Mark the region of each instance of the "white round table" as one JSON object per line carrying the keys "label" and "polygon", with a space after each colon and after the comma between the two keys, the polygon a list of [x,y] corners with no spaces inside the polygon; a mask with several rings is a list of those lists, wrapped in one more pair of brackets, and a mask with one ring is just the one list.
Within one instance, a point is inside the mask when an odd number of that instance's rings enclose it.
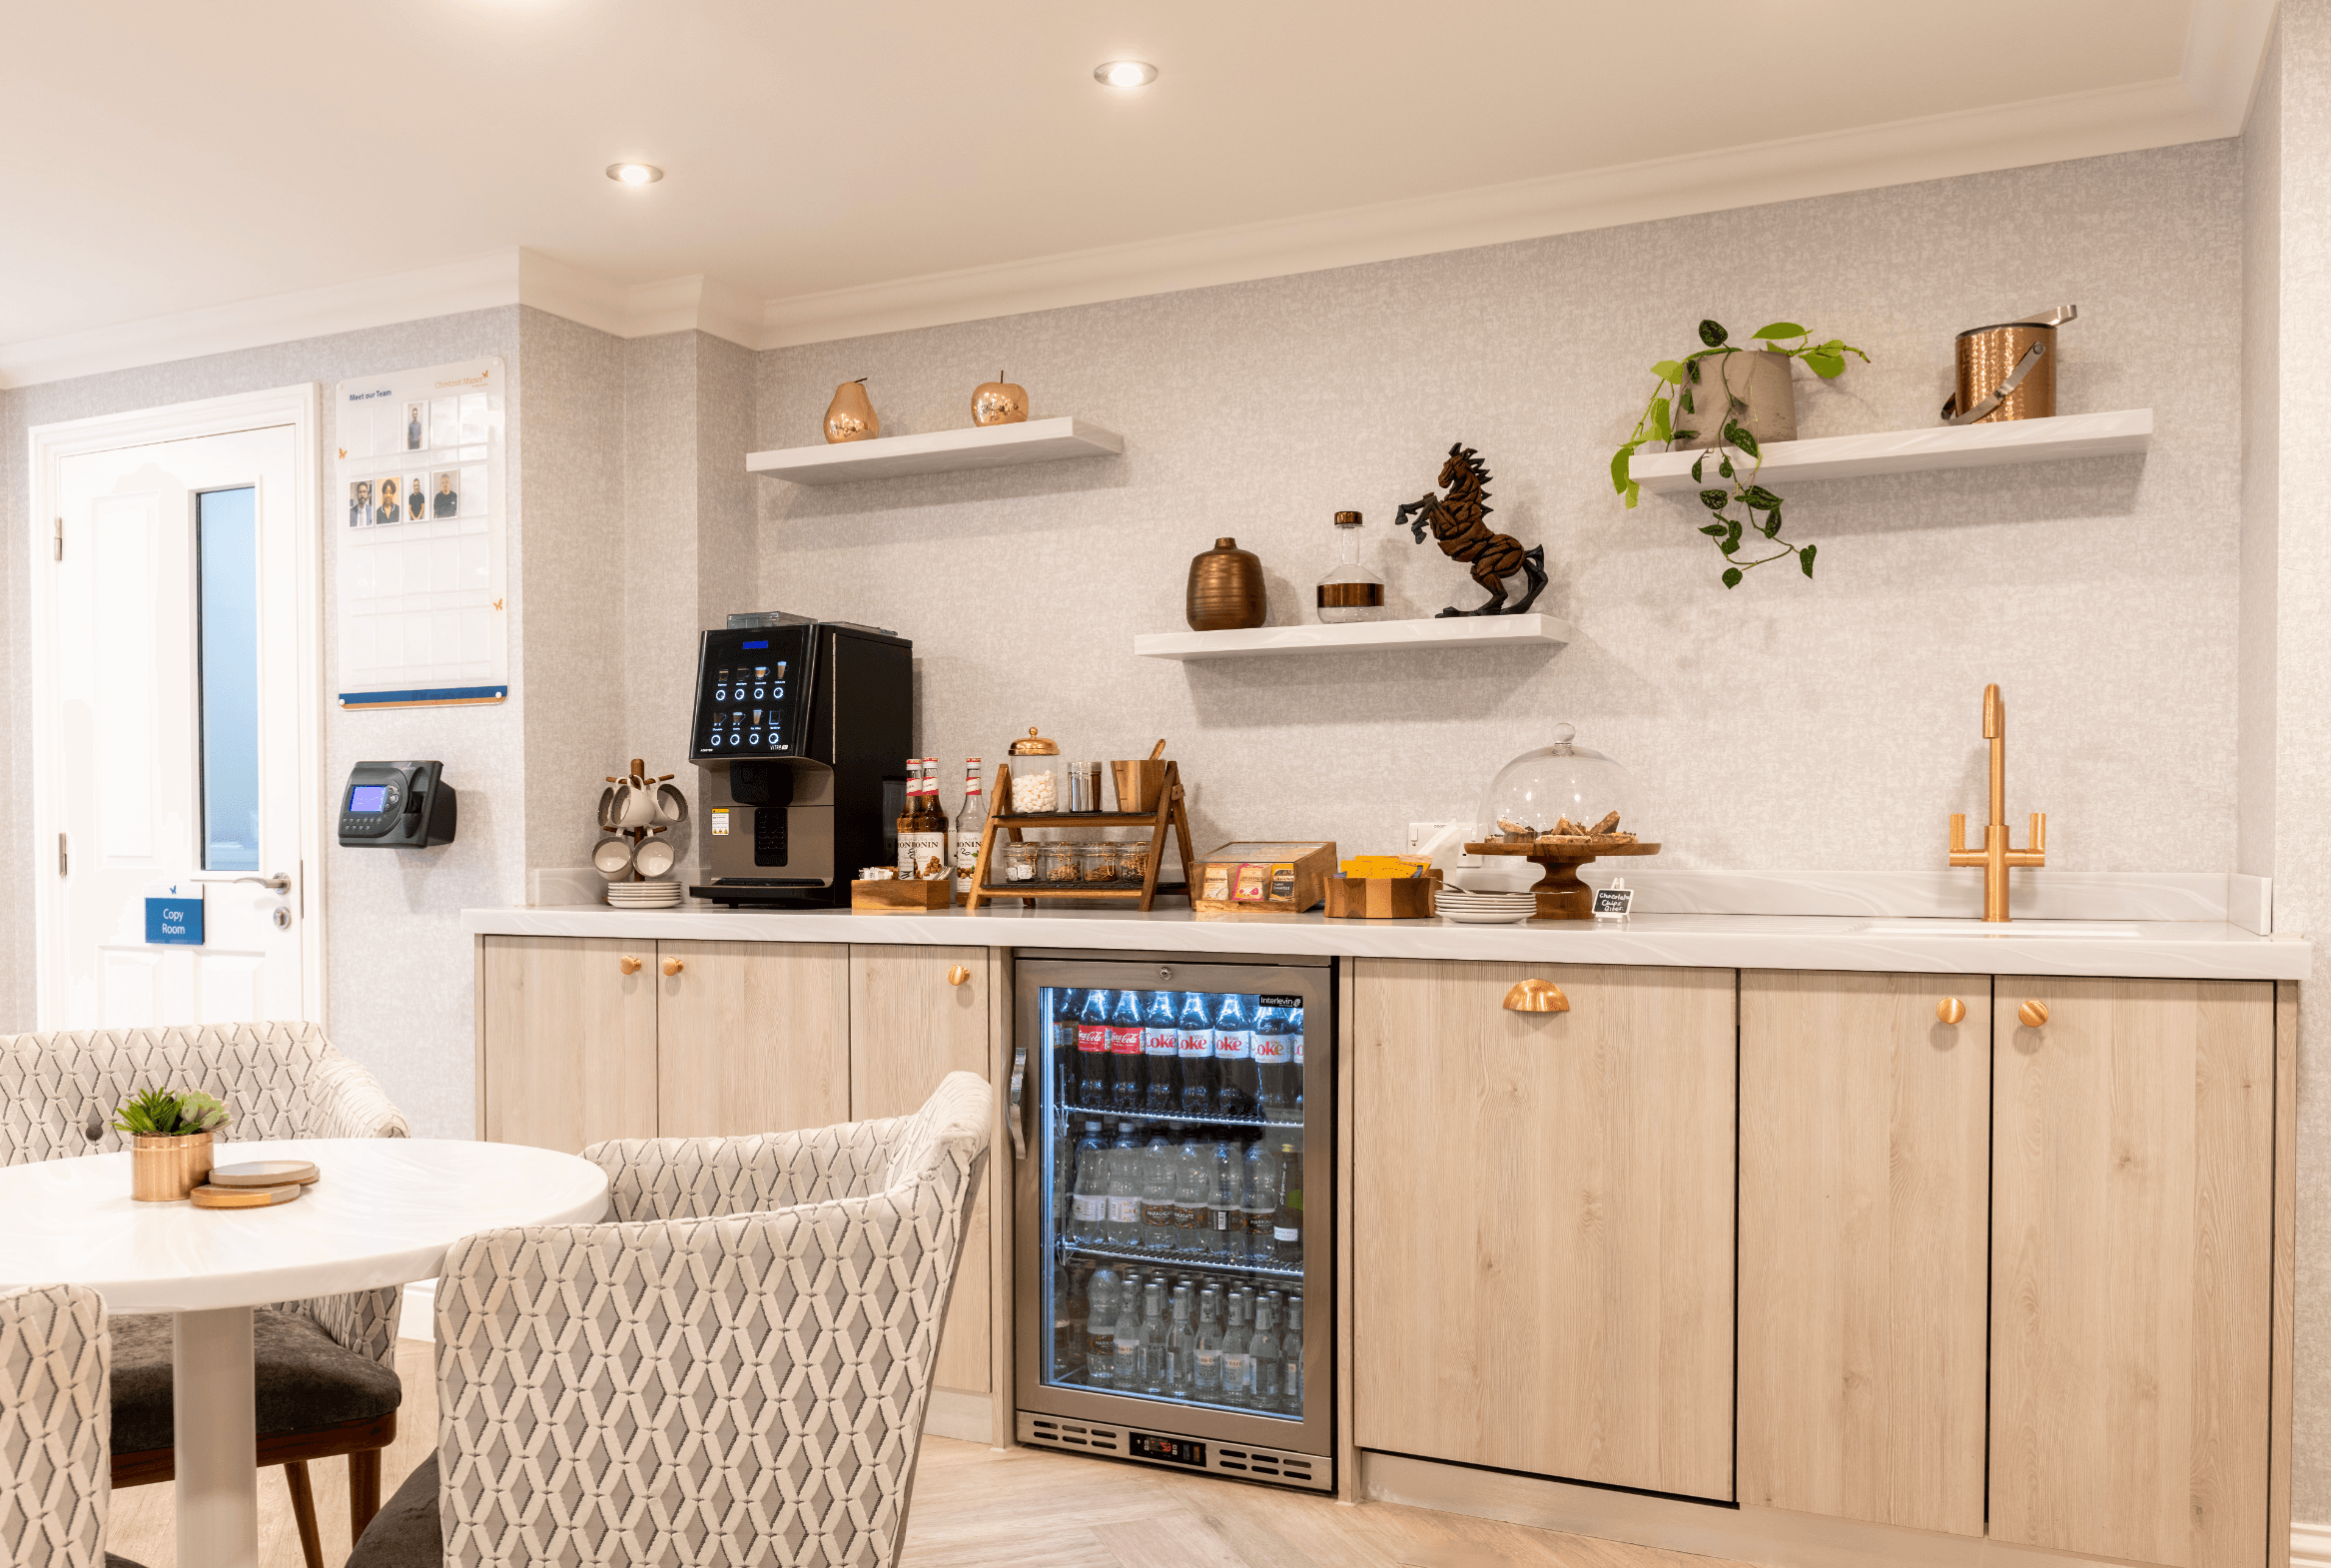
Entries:
{"label": "white round table", "polygon": [[175,1313],[174,1378],[177,1561],[181,1568],[256,1568],[257,1490],[253,1307],[435,1277],[451,1244],[471,1232],[498,1227],[596,1221],[607,1211],[607,1176],[598,1167],[576,1157],[524,1146],[441,1140],[351,1139],[237,1142],[217,1147],[219,1165],[280,1158],[312,1161],[322,1175],[301,1199],[278,1207],[225,1211],[132,1200],[129,1153],[66,1159],[0,1169],[0,1286],[72,1282],[99,1289],[110,1313]]}

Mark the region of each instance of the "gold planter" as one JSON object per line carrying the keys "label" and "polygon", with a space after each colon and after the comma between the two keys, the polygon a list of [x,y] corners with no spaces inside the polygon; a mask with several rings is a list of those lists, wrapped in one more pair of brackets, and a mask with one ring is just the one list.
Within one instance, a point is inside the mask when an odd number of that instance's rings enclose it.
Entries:
{"label": "gold planter", "polygon": [[132,1137],[132,1197],[139,1201],[177,1201],[186,1199],[193,1188],[204,1183],[213,1168],[214,1134],[208,1132],[174,1137]]}

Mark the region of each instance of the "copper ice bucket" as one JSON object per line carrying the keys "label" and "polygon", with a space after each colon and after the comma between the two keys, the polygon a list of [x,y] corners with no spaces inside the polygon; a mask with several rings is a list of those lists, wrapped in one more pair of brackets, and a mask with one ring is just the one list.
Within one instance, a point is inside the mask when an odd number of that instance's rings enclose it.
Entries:
{"label": "copper ice bucket", "polygon": [[2076,317],[2076,306],[2068,306],[2010,323],[1972,329],[1958,334],[1954,342],[1955,392],[1941,410],[1943,421],[1952,425],[2054,416],[2056,385],[2056,328]]}

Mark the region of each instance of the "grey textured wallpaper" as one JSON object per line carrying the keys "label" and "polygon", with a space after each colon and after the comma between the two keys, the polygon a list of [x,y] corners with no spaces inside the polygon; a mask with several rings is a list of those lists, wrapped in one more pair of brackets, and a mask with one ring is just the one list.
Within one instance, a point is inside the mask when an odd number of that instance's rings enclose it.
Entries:
{"label": "grey textured wallpaper", "polygon": [[[954,786],[965,754],[994,759],[1033,723],[1075,755],[1127,757],[1164,735],[1193,787],[1197,837],[1327,835],[1349,851],[1399,848],[1407,821],[1473,815],[1495,769],[1566,722],[1633,772],[1636,827],[1677,867],[1925,869],[1942,861],[1948,812],[1982,807],[1981,685],[2000,681],[2010,704],[2010,810],[2049,812],[2051,866],[2087,870],[2224,870],[2233,860],[2242,181],[2237,143],[2221,142],[1834,197],[762,355],[759,444],[811,443],[835,384],[865,375],[887,434],[967,425],[971,388],[1001,371],[1029,388],[1036,415],[1079,413],[1125,434],[1124,456],[815,488],[762,484],[761,580],[765,604],[898,627],[917,642],[920,740]],[[1777,564],[1728,594],[1689,497],[1621,509],[1605,470],[1650,390],[1649,364],[1689,349],[1703,315],[1746,333],[1787,318],[1869,350],[1835,386],[1800,381],[1801,435],[1932,425],[1949,385],[1953,333],[2063,302],[2083,313],[2061,336],[2060,407],[2068,412],[2151,406],[2158,430],[2148,455],[1784,486],[1792,534],[1821,546],[1817,581]],[[1395,504],[1422,494],[1461,437],[1493,470],[1491,525],[1545,546],[1554,581],[1539,606],[1579,628],[1568,648],[1264,658],[1183,665],[1132,657],[1134,633],[1181,629],[1185,563],[1222,534],[1261,554],[1275,623],[1307,620],[1338,507],[1364,511],[1364,556],[1386,576],[1398,615],[1479,602],[1461,566],[1387,528]]]}
{"label": "grey textured wallpaper", "polygon": [[[322,875],[328,919],[327,1024],[335,1043],[368,1066],[422,1136],[468,1137],[473,1127],[470,949],[456,918],[463,907],[523,900],[526,859],[521,816],[521,738],[526,692],[521,651],[513,647],[514,699],[500,706],[346,713],[329,706],[324,731],[326,784],[333,790],[359,758],[435,757],[461,794],[458,842],[424,853],[327,849]],[[307,382],[331,385],[350,377],[493,355],[508,359],[515,402],[529,391],[519,357],[519,312],[514,306],[0,392],[0,615],[6,616],[0,670],[27,668],[27,429],[32,425]],[[33,879],[12,876],[0,891],[0,1031],[34,1028]],[[21,678],[0,681],[0,729],[13,756],[30,755],[30,705]],[[37,865],[29,819],[13,797],[0,801],[0,836],[11,866]],[[337,651],[327,591],[326,690],[331,691]],[[513,427],[508,479],[520,487],[521,445]],[[332,582],[337,531],[326,527],[325,583]],[[522,537],[518,488],[513,488],[511,538]]]}

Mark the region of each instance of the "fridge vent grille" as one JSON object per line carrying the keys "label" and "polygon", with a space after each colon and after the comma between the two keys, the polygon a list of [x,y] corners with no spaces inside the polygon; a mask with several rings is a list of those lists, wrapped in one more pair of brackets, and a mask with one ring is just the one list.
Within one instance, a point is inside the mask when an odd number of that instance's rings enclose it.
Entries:
{"label": "fridge vent grille", "polygon": [[1289,1480],[1307,1484],[1313,1481],[1312,1462],[1307,1458],[1268,1452],[1219,1447],[1216,1451],[1218,1468],[1228,1471]]}
{"label": "fridge vent grille", "polygon": [[[1297,1487],[1323,1492],[1333,1489],[1330,1461],[1322,1457],[1264,1449],[1231,1446],[1203,1439],[1205,1472],[1276,1485]],[[1017,1429],[1021,1441],[1073,1452],[1093,1453],[1147,1463],[1168,1463],[1132,1452],[1128,1430],[1023,1410],[1018,1413]]]}
{"label": "fridge vent grille", "polygon": [[1121,1456],[1125,1453],[1124,1434],[1118,1429],[1039,1416],[1032,1419],[1037,1439]]}

